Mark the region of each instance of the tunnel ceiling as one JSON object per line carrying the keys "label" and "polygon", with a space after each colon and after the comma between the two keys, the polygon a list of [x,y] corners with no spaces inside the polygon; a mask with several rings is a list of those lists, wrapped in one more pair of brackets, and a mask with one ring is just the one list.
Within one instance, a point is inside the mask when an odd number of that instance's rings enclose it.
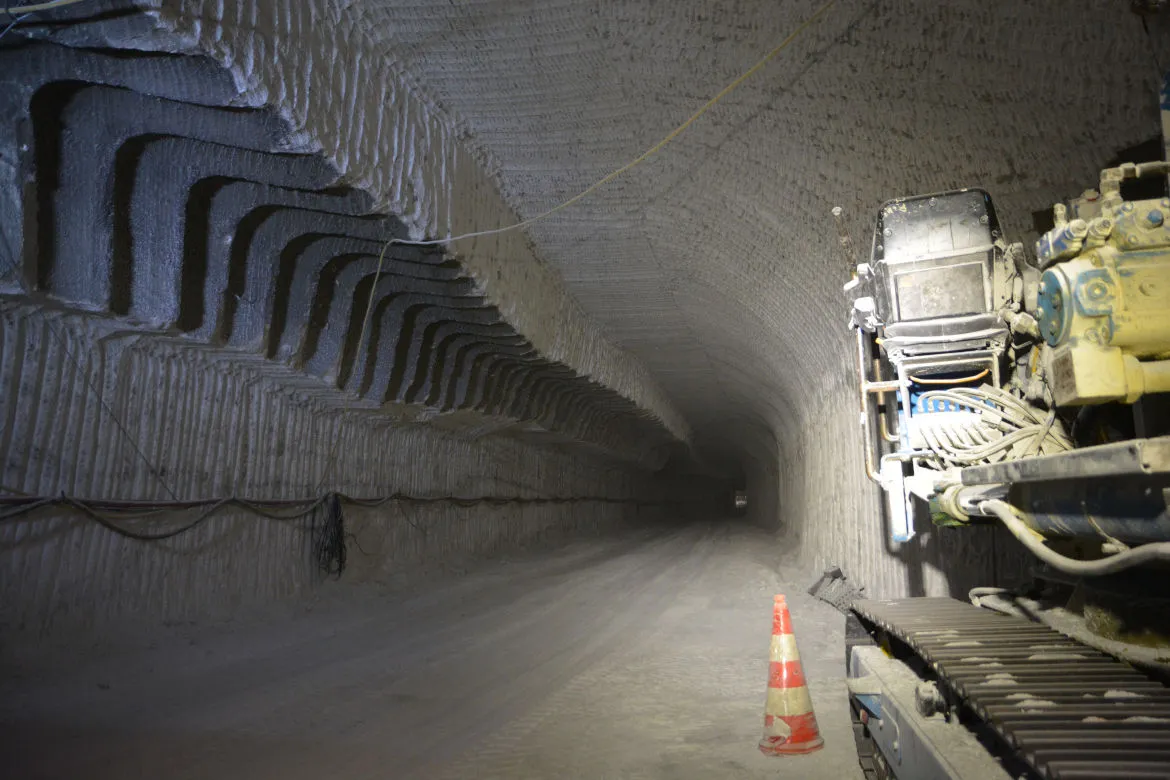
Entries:
{"label": "tunnel ceiling", "polygon": [[[846,208],[856,245],[867,250],[870,219],[889,197],[967,186],[989,189],[1014,240],[1025,239],[1032,212],[1094,184],[1096,171],[1119,150],[1157,135],[1158,76],[1150,43],[1128,2],[841,2],[783,53],[650,161],[580,203],[529,229],[537,254],[557,270],[570,291],[610,339],[639,357],[700,433],[738,435],[761,422],[785,430],[793,412],[847,375],[840,287],[849,273],[833,250],[837,238],[828,212],[834,204]],[[518,214],[526,218],[555,205],[649,147],[791,32],[820,3],[786,2],[383,2],[369,0],[349,6],[357,21],[439,106],[456,120]]]}
{"label": "tunnel ceiling", "polygon": [[[1097,171],[1122,150],[1158,136],[1159,59],[1170,61],[1162,19],[1153,18],[1149,35],[1127,2],[948,3],[839,1],[787,49],[649,161],[573,206],[520,232],[460,241],[450,247],[478,291],[537,353],[629,401],[679,441],[693,439],[721,457],[776,450],[844,398],[852,376],[840,289],[850,273],[828,211],[842,205],[855,246],[867,253],[872,215],[890,197],[971,186],[989,189],[1011,240],[1030,240],[1032,213],[1094,184]],[[156,27],[110,24],[98,35],[60,30],[46,35],[62,43],[208,53],[230,69],[241,92],[235,104],[275,108],[299,134],[296,143],[321,150],[345,184],[369,193],[375,211],[388,212],[416,239],[508,226],[564,201],[655,143],[795,29],[821,4],[804,1],[762,2],[397,2],[393,0],[263,4],[233,0],[141,0]]]}

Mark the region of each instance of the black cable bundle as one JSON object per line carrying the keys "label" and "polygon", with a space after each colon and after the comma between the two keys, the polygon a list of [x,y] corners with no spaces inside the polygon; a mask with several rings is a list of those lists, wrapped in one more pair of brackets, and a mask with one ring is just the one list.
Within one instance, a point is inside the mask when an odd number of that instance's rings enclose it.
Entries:
{"label": "black cable bundle", "polygon": [[319,568],[326,576],[334,575],[339,579],[346,565],[347,553],[344,526],[344,516],[342,510],[340,496],[336,493],[330,493],[325,499],[319,511],[313,514],[312,539],[314,555]]}

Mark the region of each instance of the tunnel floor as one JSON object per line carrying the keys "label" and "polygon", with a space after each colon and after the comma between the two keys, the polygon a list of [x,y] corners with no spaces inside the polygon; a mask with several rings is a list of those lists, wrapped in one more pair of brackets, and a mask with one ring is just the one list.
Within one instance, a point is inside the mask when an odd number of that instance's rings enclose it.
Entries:
{"label": "tunnel floor", "polygon": [[[313,602],[208,626],[172,626],[152,632],[149,640],[128,635],[116,647],[59,649],[30,658],[8,659],[0,695],[0,759],[11,777],[164,778],[670,778],[859,777],[845,699],[841,614],[804,594],[815,573],[776,560],[774,536],[738,524],[697,524],[681,528],[645,530],[618,538],[575,542],[558,550],[481,562],[467,572],[408,586],[325,585]],[[773,593],[786,592],[826,749],[807,756],[768,758],[759,753]]]}

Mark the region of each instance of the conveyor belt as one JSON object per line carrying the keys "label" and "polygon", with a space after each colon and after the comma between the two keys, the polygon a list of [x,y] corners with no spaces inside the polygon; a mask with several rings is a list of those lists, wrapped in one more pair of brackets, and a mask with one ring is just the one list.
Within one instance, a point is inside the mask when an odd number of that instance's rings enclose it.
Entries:
{"label": "conveyor belt", "polygon": [[1079,780],[1083,778],[1170,778],[1170,689],[1117,660],[1042,625],[1021,618],[1002,615],[948,598],[914,598],[892,601],[857,601],[852,607],[861,617],[904,641],[928,663],[948,687],[996,731],[1040,776],[1054,780]]}

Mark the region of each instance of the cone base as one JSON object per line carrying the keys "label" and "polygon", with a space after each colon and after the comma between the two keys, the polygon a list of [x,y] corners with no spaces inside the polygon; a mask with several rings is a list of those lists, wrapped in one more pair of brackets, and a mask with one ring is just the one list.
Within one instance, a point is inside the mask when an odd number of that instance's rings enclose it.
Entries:
{"label": "cone base", "polygon": [[782,737],[766,737],[759,742],[759,750],[766,755],[772,756],[797,755],[810,753],[822,749],[825,741],[819,735],[816,739],[804,742],[794,743],[786,740]]}

